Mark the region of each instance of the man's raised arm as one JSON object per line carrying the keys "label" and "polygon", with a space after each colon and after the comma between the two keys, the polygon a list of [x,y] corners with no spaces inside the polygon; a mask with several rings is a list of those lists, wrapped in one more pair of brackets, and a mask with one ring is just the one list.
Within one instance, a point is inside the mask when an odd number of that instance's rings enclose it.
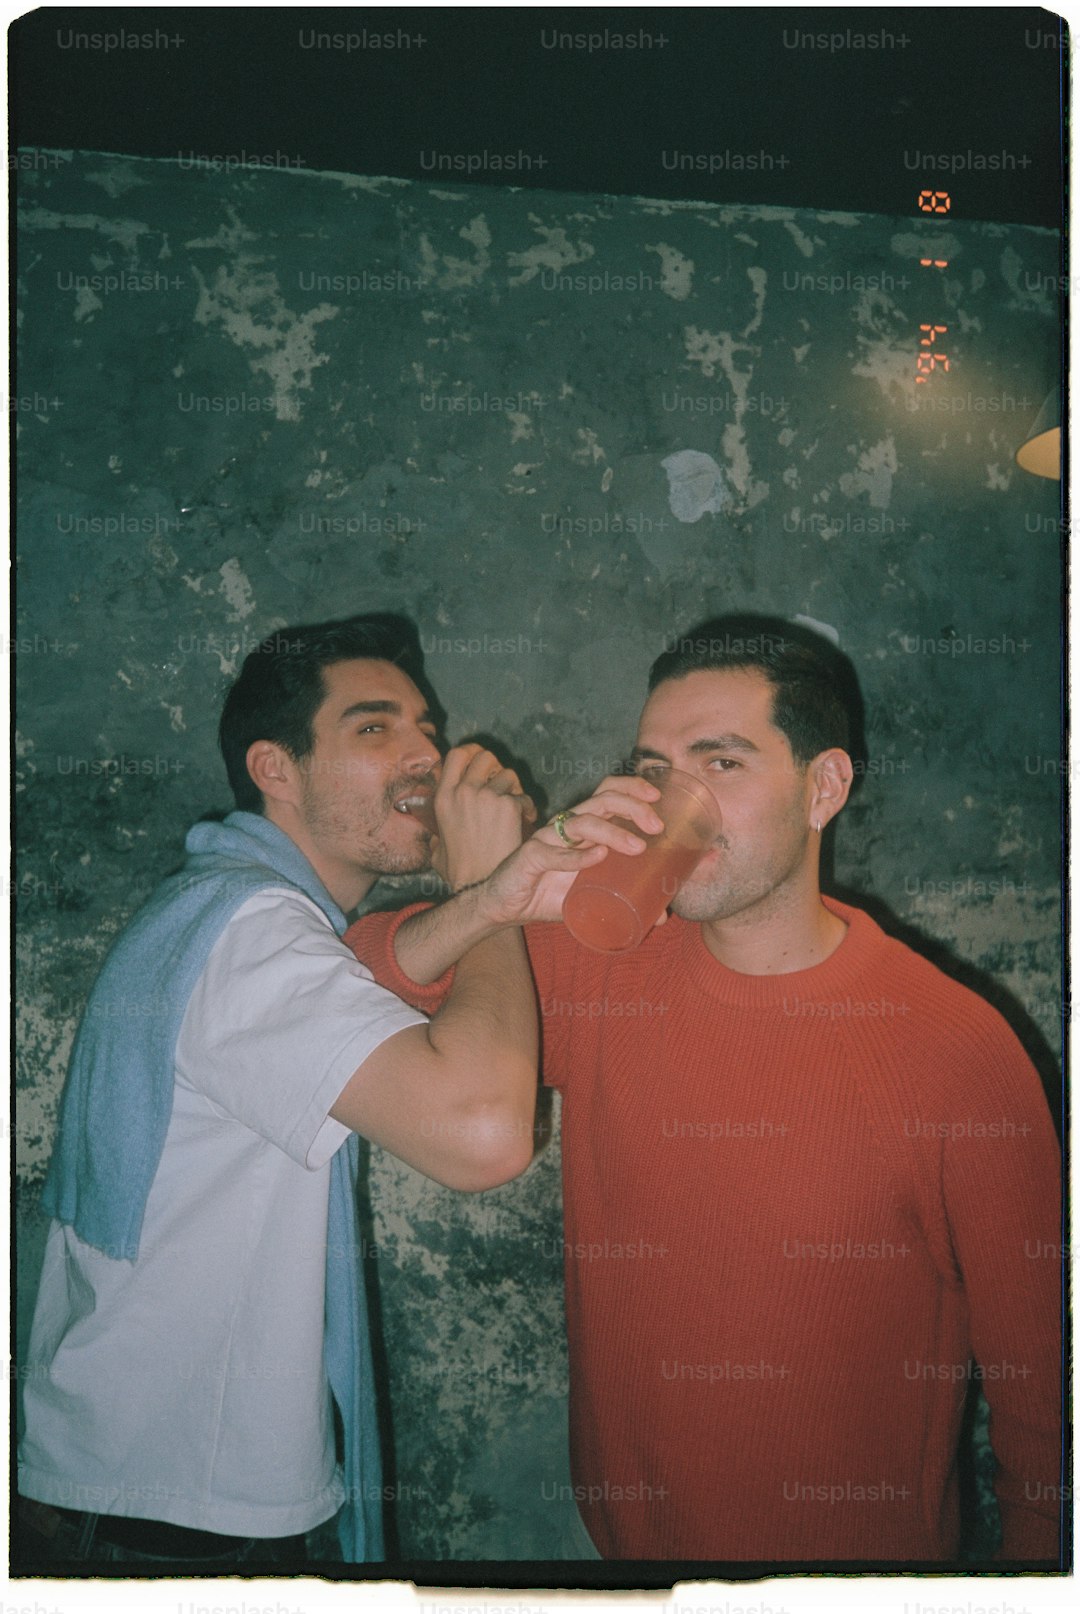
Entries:
{"label": "man's raised arm", "polygon": [[617,815],[651,833],[663,826],[647,803],[659,793],[643,778],[617,779],[572,813],[566,839],[548,825],[505,856],[507,841],[521,841],[521,811],[510,791],[499,805],[468,790],[448,766],[435,800],[441,845],[435,861],[455,892],[442,904],[396,915],[369,915],[350,928],[344,940],[384,987],[433,1016],[428,1025],[411,1027],[384,1041],[356,1072],[330,1112],[337,1119],[444,1185],[464,1190],[488,1189],[521,1173],[531,1161],[538,1058],[536,1002],[521,926],[530,921],[559,918],[565,893],[578,870],[604,859],[608,846],[634,853],[645,847],[640,837],[608,820]]}
{"label": "man's raised arm", "polygon": [[[645,833],[656,833],[664,827],[650,805],[661,793],[645,779],[631,775],[606,778],[594,795],[564,817],[565,838],[549,823],[501,860],[492,842],[462,841],[457,826],[448,820],[441,869],[454,894],[439,905],[416,908],[390,922],[384,915],[382,934],[392,945],[395,968],[407,999],[427,1008],[423,995],[415,996],[415,988],[435,984],[473,947],[506,927],[560,919],[563,901],[578,870],[603,860],[609,848],[637,855],[645,846],[640,837],[612,820],[619,818],[636,823]],[[371,919],[364,919],[346,935],[350,945]],[[435,800],[442,831],[444,809],[442,784]]]}

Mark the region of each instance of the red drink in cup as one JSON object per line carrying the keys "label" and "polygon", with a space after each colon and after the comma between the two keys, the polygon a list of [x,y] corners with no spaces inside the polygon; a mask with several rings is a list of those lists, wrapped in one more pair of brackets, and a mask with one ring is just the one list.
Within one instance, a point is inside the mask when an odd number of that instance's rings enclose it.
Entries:
{"label": "red drink in cup", "polygon": [[636,948],[655,924],[721,832],[721,817],[714,795],[700,779],[679,770],[663,768],[641,774],[662,791],[659,799],[649,803],[664,822],[664,831],[649,835],[629,820],[614,817],[611,822],[628,829],[648,842],[644,853],[631,855],[609,849],[603,862],[579,872],[564,899],[563,921],[576,940],[598,951],[615,952]]}

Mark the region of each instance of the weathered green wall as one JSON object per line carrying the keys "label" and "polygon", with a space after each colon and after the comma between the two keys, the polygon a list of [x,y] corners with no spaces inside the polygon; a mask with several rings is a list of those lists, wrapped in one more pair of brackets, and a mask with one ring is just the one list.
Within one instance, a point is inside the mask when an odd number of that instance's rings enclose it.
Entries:
{"label": "weathered green wall", "polygon": [[[648,665],[668,637],[713,611],[740,607],[807,616],[834,629],[858,670],[867,702],[867,778],[836,831],[835,879],[992,974],[1012,993],[1018,1022],[1058,1046],[1058,487],[1019,472],[1011,457],[1056,375],[1058,238],[1034,228],[479,189],[309,173],[232,171],[89,154],[25,154],[20,179],[18,452],[19,1160],[23,1333],[32,1302],[42,1232],[32,1204],[51,1146],[58,1093],[80,1006],[111,937],[177,858],[189,822],[229,801],[213,738],[222,696],[246,649],[275,626],[363,609],[402,609],[416,620],[455,738],[490,730],[528,767],[550,810],[584,792],[631,738]],[[548,1557],[562,1516],[564,1389],[557,1136],[524,1179],[481,1199],[457,1198],[375,1152],[370,1258],[377,1260],[391,1389],[402,1552],[426,1558]],[[951,370],[915,384],[918,326],[947,323]],[[663,461],[688,450],[709,457],[688,486]],[[917,267],[930,234],[945,271]]]}

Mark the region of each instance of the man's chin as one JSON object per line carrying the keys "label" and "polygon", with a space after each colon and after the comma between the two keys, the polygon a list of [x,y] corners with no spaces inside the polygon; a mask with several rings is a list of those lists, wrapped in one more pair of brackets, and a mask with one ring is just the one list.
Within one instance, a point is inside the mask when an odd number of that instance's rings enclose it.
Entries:
{"label": "man's chin", "polygon": [[671,912],[685,921],[702,923],[726,917],[732,910],[730,895],[708,884],[697,885],[691,880],[680,889],[670,905]]}
{"label": "man's chin", "polygon": [[686,922],[699,923],[718,917],[713,908],[706,904],[696,902],[692,900],[681,901],[681,894],[670,906],[670,913]]}
{"label": "man's chin", "polygon": [[368,868],[378,876],[405,876],[429,872],[432,867],[430,854],[426,847],[416,854],[385,851]]}
{"label": "man's chin", "polygon": [[[410,815],[398,815],[405,817],[411,833],[391,832],[389,822],[378,842],[371,847],[370,871],[380,875],[402,876],[423,873],[431,870],[433,849],[438,838]],[[394,831],[398,827],[394,820]]]}

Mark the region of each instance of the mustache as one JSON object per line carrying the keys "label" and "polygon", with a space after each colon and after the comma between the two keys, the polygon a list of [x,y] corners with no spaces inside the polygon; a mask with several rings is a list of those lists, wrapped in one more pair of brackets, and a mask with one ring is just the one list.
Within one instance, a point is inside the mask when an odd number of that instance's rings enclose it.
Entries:
{"label": "mustache", "polygon": [[395,799],[402,794],[420,787],[430,789],[433,793],[438,783],[436,775],[429,771],[421,775],[411,774],[400,776],[386,787],[384,793],[384,806],[387,811],[392,810]]}

